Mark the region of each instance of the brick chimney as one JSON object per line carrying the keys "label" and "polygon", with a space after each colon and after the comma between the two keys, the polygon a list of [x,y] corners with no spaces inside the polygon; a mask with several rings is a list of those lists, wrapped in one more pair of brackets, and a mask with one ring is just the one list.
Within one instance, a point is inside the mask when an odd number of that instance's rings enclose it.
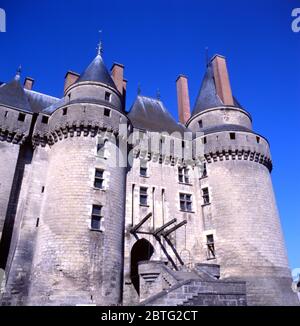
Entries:
{"label": "brick chimney", "polygon": [[119,92],[123,95],[124,89],[124,65],[118,63],[114,63],[111,69],[111,75]]}
{"label": "brick chimney", "polygon": [[30,78],[31,77],[26,77],[24,81],[24,88],[28,90],[32,90],[34,82],[34,79]]}
{"label": "brick chimney", "polygon": [[213,57],[212,62],[215,81],[217,94],[225,105],[233,106],[234,104],[231,88],[229,78],[225,57],[218,55],[217,55]]}
{"label": "brick chimney", "polygon": [[181,75],[177,78],[176,83],[177,90],[178,108],[179,120],[184,126],[189,119],[191,115],[190,110],[190,103],[188,87],[188,81],[186,76]]}
{"label": "brick chimney", "polygon": [[70,86],[76,82],[80,76],[81,75],[77,73],[72,71],[68,71],[65,76],[64,90],[64,94],[65,92],[69,87]]}

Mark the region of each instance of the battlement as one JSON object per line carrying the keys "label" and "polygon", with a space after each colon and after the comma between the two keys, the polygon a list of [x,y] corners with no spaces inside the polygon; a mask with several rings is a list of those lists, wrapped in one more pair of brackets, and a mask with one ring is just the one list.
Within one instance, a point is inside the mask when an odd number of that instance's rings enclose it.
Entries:
{"label": "battlement", "polygon": [[35,146],[42,145],[40,146],[52,145],[58,141],[68,137],[79,136],[88,136],[95,137],[101,130],[105,130],[114,134],[114,135],[118,135],[120,125],[127,127],[127,118],[124,113],[110,108],[94,104],[84,103],[86,104],[73,104],[64,106],[53,112],[51,116],[41,115],[38,117],[33,134],[33,142]]}
{"label": "battlement", "polygon": [[4,141],[11,142],[15,144],[21,144],[25,141],[29,134],[30,128],[32,121],[32,117],[33,117],[31,113],[25,112],[4,106],[0,106],[0,141]]}

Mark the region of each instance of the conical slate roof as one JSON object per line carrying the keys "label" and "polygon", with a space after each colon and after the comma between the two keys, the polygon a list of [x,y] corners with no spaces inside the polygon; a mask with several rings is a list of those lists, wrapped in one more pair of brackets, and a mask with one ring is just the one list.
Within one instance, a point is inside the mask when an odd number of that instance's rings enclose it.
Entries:
{"label": "conical slate roof", "polygon": [[[224,104],[220,98],[217,93],[215,82],[214,74],[212,64],[212,62],[210,62],[207,67],[207,69],[200,88],[192,114],[192,116],[193,116],[207,109],[222,106],[224,106]],[[239,103],[234,97],[234,106],[243,109],[241,105]]]}
{"label": "conical slate roof", "polygon": [[117,90],[116,86],[112,78],[105,65],[101,55],[99,53],[95,58],[81,75],[80,77],[76,83],[85,81],[89,81],[100,82],[109,86]]}
{"label": "conical slate roof", "polygon": [[6,105],[15,108],[25,111],[30,112],[32,112],[30,104],[22,86],[21,85],[19,80],[20,78],[19,72],[14,79],[10,82],[1,86],[0,89],[0,104]]}
{"label": "conical slate roof", "polygon": [[160,100],[138,95],[128,115],[134,127],[141,129],[156,132],[167,132],[169,133],[178,132],[182,133],[189,130],[182,125],[177,123],[173,118]]}

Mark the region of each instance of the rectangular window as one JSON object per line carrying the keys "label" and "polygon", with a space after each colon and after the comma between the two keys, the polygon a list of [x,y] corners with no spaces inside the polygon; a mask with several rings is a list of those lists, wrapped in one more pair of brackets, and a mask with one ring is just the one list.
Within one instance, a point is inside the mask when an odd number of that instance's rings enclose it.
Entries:
{"label": "rectangular window", "polygon": [[5,111],[5,113],[4,117],[6,118],[8,115],[8,111]]}
{"label": "rectangular window", "polygon": [[49,117],[45,116],[42,116],[42,123],[44,124],[48,124]]}
{"label": "rectangular window", "polygon": [[145,206],[147,206],[148,200],[147,188],[145,187],[140,187],[140,205]]}
{"label": "rectangular window", "polygon": [[188,194],[186,194],[180,193],[180,209],[181,211],[190,212],[192,211],[192,195]]}
{"label": "rectangular window", "polygon": [[105,92],[105,101],[111,102],[110,101],[111,97],[111,93],[107,92]]}
{"label": "rectangular window", "polygon": [[24,113],[19,113],[18,120],[19,121],[24,122],[25,120],[26,115]]}
{"label": "rectangular window", "polygon": [[202,143],[205,144],[207,143],[207,138],[205,137],[203,138],[202,139]]}
{"label": "rectangular window", "polygon": [[230,138],[231,140],[235,140],[236,138],[236,134],[234,133],[230,133]]}
{"label": "rectangular window", "polygon": [[111,110],[106,108],[104,110],[104,116],[110,117]]}
{"label": "rectangular window", "polygon": [[206,163],[203,163],[202,167],[201,168],[201,178],[206,178],[208,174],[207,173],[207,167]]}
{"label": "rectangular window", "polygon": [[102,208],[102,206],[97,205],[93,205],[92,210],[91,228],[91,229],[96,230],[101,230]]}
{"label": "rectangular window", "polygon": [[256,138],[258,145],[260,142],[260,137],[257,136]]}
{"label": "rectangular window", "polygon": [[188,184],[190,183],[189,176],[189,169],[185,167],[179,167],[178,170],[178,178],[180,183],[184,183]]}
{"label": "rectangular window", "polygon": [[206,188],[202,189],[203,204],[205,205],[210,204],[210,202],[209,189],[207,188]]}
{"label": "rectangular window", "polygon": [[96,169],[95,172],[95,174],[94,187],[99,189],[103,189],[104,177],[104,171],[100,169]]}
{"label": "rectangular window", "polygon": [[140,167],[140,176],[145,177],[147,177],[147,167]]}
{"label": "rectangular window", "polygon": [[213,235],[208,235],[206,236],[207,240],[207,257],[208,261],[210,259],[215,259],[216,255],[215,254],[215,248],[214,239]]}
{"label": "rectangular window", "polygon": [[67,115],[68,108],[64,108],[63,111],[63,115]]}
{"label": "rectangular window", "polygon": [[203,121],[201,120],[197,123],[199,123],[199,128],[202,129],[203,127]]}

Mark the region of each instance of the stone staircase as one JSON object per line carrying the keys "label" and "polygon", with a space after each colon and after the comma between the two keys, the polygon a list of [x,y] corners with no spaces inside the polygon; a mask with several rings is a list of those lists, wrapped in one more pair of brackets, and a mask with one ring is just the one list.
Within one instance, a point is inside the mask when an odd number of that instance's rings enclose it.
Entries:
{"label": "stone staircase", "polygon": [[[223,280],[219,280],[219,265],[197,264],[194,270],[184,270],[176,271],[172,270],[165,265],[155,264],[156,273],[159,265],[161,269],[162,280],[165,280],[164,287],[159,291],[158,283],[147,286],[147,293],[153,294],[139,303],[143,306],[246,306],[246,287],[245,282],[240,282]],[[145,266],[141,270],[141,280],[143,277],[143,273]],[[147,265],[147,272],[152,264]],[[159,282],[160,278],[158,277],[155,282]],[[169,286],[165,287],[168,282]],[[156,294],[154,294],[156,289]]]}

